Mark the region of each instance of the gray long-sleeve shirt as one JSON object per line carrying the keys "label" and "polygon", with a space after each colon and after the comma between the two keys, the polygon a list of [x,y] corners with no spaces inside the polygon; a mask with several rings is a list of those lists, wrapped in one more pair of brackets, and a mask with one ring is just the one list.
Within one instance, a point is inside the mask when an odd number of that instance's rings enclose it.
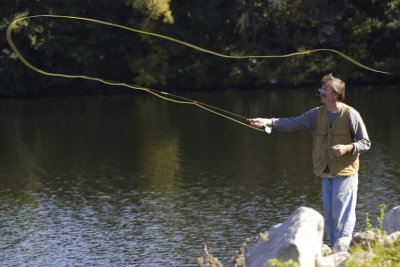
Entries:
{"label": "gray long-sleeve shirt", "polygon": [[[302,129],[306,129],[312,134],[314,133],[315,125],[316,124],[317,108],[314,108],[310,110],[297,117],[283,118],[273,118],[273,128],[283,132],[288,132]],[[366,151],[370,149],[371,145],[367,131],[364,123],[359,113],[354,108],[350,108],[349,117],[349,125],[350,131],[353,147],[353,154],[361,153]],[[337,116],[337,112],[328,112],[328,117],[330,125],[331,126]]]}

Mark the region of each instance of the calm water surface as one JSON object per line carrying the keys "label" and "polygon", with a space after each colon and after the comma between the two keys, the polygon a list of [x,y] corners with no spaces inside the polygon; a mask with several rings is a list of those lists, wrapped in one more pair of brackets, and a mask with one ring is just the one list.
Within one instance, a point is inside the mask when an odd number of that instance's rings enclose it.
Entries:
{"label": "calm water surface", "polygon": [[[218,257],[225,265],[230,266],[230,258],[243,240],[288,218],[293,210],[302,204],[321,210],[320,179],[313,177],[311,162],[311,137],[308,132],[282,133],[274,132],[269,135],[239,125],[194,107],[169,103],[147,95],[127,95],[30,99],[0,99],[0,121],[1,125],[0,152],[0,261],[2,266],[195,266],[203,244],[207,243],[211,253]],[[370,212],[375,226],[379,203],[385,203],[390,207],[399,204],[400,196],[400,140],[400,113],[398,102],[400,91],[395,89],[374,88],[348,90],[347,102],[362,114],[372,141],[372,149],[361,157],[361,162],[357,228],[364,228],[365,213]],[[297,115],[320,103],[313,89],[282,91],[196,94],[186,96],[248,116],[262,116],[279,117]]]}

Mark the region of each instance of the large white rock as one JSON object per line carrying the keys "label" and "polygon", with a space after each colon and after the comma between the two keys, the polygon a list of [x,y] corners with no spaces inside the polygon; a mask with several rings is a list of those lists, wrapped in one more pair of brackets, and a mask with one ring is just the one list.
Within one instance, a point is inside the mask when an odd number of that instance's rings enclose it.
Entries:
{"label": "large white rock", "polygon": [[268,240],[262,241],[246,249],[245,256],[246,267],[265,267],[269,266],[268,261],[274,258],[278,258],[286,261],[291,259],[297,261],[303,267],[314,267],[316,258],[320,255],[323,240],[324,222],[323,216],[318,212],[313,209],[305,207],[300,207],[292,213],[290,218],[281,224],[272,227],[268,232]]}
{"label": "large white rock", "polygon": [[385,214],[382,224],[382,230],[390,234],[391,233],[398,231],[400,231],[400,206],[399,206],[392,208],[390,211]]}

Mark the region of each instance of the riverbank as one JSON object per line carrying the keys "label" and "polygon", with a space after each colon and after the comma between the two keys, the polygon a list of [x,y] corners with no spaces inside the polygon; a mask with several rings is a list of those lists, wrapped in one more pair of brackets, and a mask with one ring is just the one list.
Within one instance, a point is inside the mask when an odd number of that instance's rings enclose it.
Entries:
{"label": "riverbank", "polygon": [[[344,266],[348,267],[363,266],[393,266],[400,263],[400,206],[391,209],[387,215],[383,215],[381,206],[381,216],[378,220],[380,224],[379,228],[372,228],[367,219],[366,222],[369,229],[355,233],[352,238],[344,237],[338,240],[336,244],[331,248],[322,243],[323,233],[323,216],[311,208],[301,207],[295,210],[289,219],[282,223],[271,227],[268,232],[263,233],[251,240],[246,240],[232,258],[232,267],[263,267],[267,266],[292,267],[298,266],[307,267],[339,267]],[[222,263],[216,258],[208,253],[207,247],[205,245],[203,257],[198,258],[198,267],[223,267]]]}

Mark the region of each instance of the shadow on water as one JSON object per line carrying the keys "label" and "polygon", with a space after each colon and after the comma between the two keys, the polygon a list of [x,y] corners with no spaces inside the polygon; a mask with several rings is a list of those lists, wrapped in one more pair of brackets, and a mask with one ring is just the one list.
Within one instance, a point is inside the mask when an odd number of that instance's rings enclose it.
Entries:
{"label": "shadow on water", "polygon": [[[67,266],[79,264],[85,266],[194,266],[203,243],[208,242],[211,252],[228,265],[231,256],[243,240],[286,219],[295,208],[303,204],[321,211],[320,180],[312,176],[311,155],[311,135],[307,132],[265,134],[239,125],[193,107],[173,104],[145,95],[125,95],[125,96],[0,100],[0,120],[3,129],[0,140],[0,229],[0,261],[11,266],[36,266],[40,265]],[[391,207],[399,203],[399,150],[400,118],[395,101],[400,95],[396,89],[373,88],[348,90],[346,103],[355,107],[363,117],[373,144],[371,150],[362,156],[360,178],[357,228],[363,228],[365,213],[370,211],[372,220],[379,214],[379,203],[387,203]],[[297,115],[319,104],[315,91],[305,89],[281,91],[199,94],[187,96],[249,117],[260,116],[280,117]]]}

